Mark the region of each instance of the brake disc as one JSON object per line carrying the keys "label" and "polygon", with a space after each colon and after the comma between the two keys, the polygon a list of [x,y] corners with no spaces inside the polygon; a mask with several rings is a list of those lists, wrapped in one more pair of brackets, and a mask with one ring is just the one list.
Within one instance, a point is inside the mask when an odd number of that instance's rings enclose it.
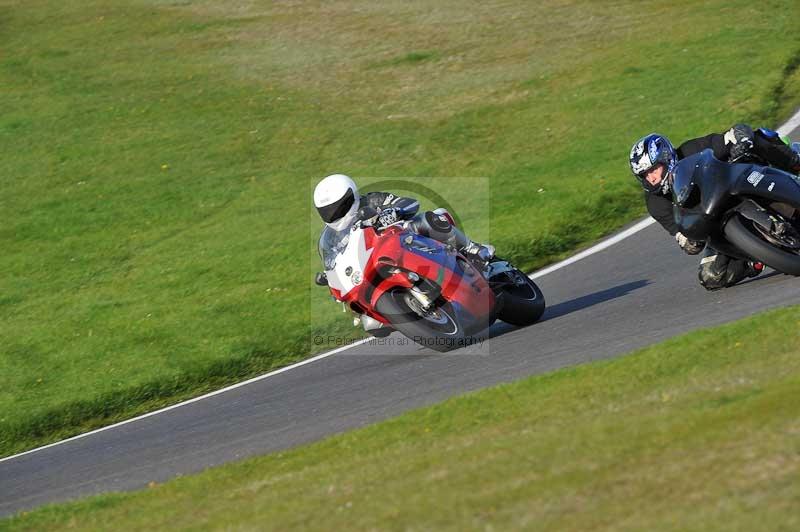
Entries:
{"label": "brake disc", "polygon": [[774,245],[793,250],[800,250],[800,235],[791,224],[786,221],[773,217],[773,229],[767,230],[757,223],[753,223],[752,225],[764,239]]}

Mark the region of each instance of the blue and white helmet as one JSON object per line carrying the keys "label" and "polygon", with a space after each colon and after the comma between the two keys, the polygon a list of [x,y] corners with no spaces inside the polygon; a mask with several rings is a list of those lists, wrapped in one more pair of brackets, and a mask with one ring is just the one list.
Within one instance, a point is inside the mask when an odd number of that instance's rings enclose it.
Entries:
{"label": "blue and white helmet", "polygon": [[[632,172],[645,190],[651,193],[669,194],[672,180],[672,174],[677,163],[677,153],[670,141],[666,137],[653,133],[642,138],[633,145],[630,154],[630,164]],[[645,178],[647,171],[662,163],[665,167],[664,179],[657,185],[653,187]]]}

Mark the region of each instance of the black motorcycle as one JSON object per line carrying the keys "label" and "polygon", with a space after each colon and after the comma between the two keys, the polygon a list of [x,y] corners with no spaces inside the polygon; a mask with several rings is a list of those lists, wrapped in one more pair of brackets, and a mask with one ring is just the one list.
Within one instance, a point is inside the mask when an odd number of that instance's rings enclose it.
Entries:
{"label": "black motorcycle", "polygon": [[761,262],[783,273],[800,277],[800,178],[790,173],[771,167],[757,164],[728,163],[715,159],[712,150],[708,149],[679,161],[674,174],[673,195],[675,221],[684,235],[693,240],[705,241],[717,251],[736,258]]}

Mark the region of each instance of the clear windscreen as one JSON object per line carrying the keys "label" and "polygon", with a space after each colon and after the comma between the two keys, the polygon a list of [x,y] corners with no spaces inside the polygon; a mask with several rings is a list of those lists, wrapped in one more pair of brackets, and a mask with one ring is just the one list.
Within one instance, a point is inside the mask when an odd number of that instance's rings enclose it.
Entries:
{"label": "clear windscreen", "polygon": [[325,270],[332,270],[336,263],[336,259],[341,252],[344,251],[348,244],[351,232],[349,228],[344,229],[340,231],[336,231],[326,225],[321,235],[318,246],[319,254],[324,266]]}

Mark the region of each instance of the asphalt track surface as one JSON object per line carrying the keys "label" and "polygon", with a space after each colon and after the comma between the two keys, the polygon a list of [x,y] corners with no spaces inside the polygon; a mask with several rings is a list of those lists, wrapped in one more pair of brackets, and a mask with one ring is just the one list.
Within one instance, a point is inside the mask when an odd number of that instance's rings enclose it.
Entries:
{"label": "asphalt track surface", "polygon": [[[725,323],[766,309],[800,303],[800,279],[769,272],[728,289],[709,293],[697,284],[697,257],[686,256],[656,223],[611,247],[537,279],[549,305],[541,322],[524,329],[497,323],[488,342],[443,355],[419,347],[390,341],[378,346],[366,344],[187,405],[107,430],[0,462],[0,516],[52,502],[64,501],[99,493],[135,489],[231,461],[292,447],[373,423],[472,390],[594,360],[607,359],[694,329]],[[714,356],[700,351],[697,356]]]}

